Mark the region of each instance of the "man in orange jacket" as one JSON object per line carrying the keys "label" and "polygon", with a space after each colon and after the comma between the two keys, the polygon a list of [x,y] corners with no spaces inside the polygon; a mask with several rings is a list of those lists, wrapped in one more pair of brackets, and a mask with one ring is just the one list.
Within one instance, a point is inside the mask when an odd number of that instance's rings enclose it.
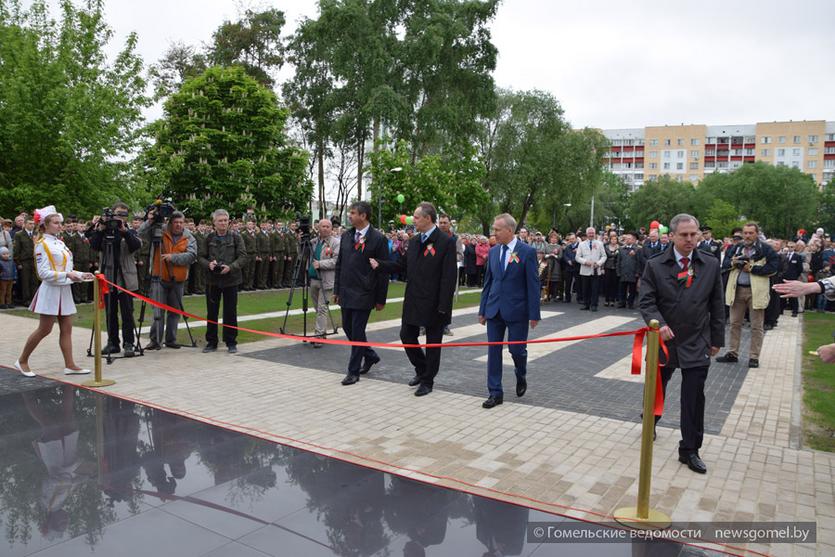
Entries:
{"label": "man in orange jacket", "polygon": [[[150,296],[154,299],[174,308],[182,308],[183,289],[188,280],[190,266],[197,260],[197,243],[195,237],[185,227],[185,219],[182,212],[174,211],[163,229],[159,249],[154,248],[154,258],[150,272],[152,277],[159,277],[159,287],[154,286],[155,280],[150,281],[152,285]],[[177,333],[180,316],[176,313],[154,308],[154,318],[150,333],[150,341],[144,350],[160,350],[164,334],[166,347],[175,349],[181,348],[177,341]],[[153,229],[151,224],[155,210],[149,211],[149,217],[139,229],[139,235],[143,242],[151,242],[150,234]]]}

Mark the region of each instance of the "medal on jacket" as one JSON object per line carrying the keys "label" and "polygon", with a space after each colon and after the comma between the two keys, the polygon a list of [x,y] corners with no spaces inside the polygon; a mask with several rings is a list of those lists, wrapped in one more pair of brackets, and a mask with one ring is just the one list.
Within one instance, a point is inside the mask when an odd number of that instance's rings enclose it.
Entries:
{"label": "medal on jacket", "polygon": [[436,251],[432,243],[428,243],[424,251],[423,256],[425,257],[430,254],[433,256],[435,256]]}
{"label": "medal on jacket", "polygon": [[684,283],[685,288],[689,288],[692,284],[694,276],[693,266],[689,265],[687,270],[683,270],[678,273],[677,278],[680,283]]}
{"label": "medal on jacket", "polygon": [[519,263],[520,261],[518,254],[515,251],[511,253],[509,263]]}
{"label": "medal on jacket", "polygon": [[364,254],[365,242],[364,238],[358,242],[354,244],[354,249],[357,251],[363,252]]}

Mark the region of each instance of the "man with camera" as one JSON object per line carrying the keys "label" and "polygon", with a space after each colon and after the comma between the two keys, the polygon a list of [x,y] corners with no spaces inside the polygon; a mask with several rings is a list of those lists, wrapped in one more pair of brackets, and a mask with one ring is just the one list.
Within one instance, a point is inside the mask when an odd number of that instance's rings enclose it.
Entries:
{"label": "man with camera", "polygon": [[[315,325],[315,336],[320,337],[326,337],[329,309],[328,304],[333,292],[336,263],[339,255],[340,239],[332,236],[332,223],[327,219],[323,219],[319,222],[317,238],[312,242],[310,266],[307,271],[310,278],[310,286],[309,291],[310,297],[316,304],[317,315]],[[319,348],[323,344],[314,342],[312,347]]]}
{"label": "man with camera", "polygon": [[[103,272],[106,279],[132,292],[140,289],[134,253],[141,248],[142,242],[134,230],[128,227],[129,207],[124,203],[118,202],[110,208],[105,209],[102,215],[94,217],[86,233],[92,250],[100,253],[98,268]],[[111,354],[120,353],[119,312],[122,320],[122,339],[124,343],[124,357],[131,357],[135,356],[135,329],[133,313],[133,297],[118,289],[112,288],[105,296],[105,305],[107,316],[108,341],[102,353]]]}
{"label": "man with camera", "polygon": [[716,360],[720,362],[733,363],[738,362],[738,357],[742,324],[747,310],[751,324],[751,336],[748,367],[753,368],[759,367],[759,358],[764,332],[764,314],[770,298],[770,282],[769,277],[777,272],[779,267],[779,256],[770,245],[759,240],[759,226],[755,223],[748,223],[743,228],[742,233],[743,241],[728,251],[725,257],[730,256],[730,270],[726,290],[726,305],[730,306],[730,318],[731,332],[729,350]]}
{"label": "man with camera", "polygon": [[[208,319],[206,337],[207,345],[203,348],[204,353],[217,351],[218,339],[217,324],[210,322],[217,322],[221,301],[223,301],[223,325],[237,326],[237,301],[238,289],[242,282],[242,270],[247,262],[247,253],[241,235],[230,228],[229,213],[223,209],[217,209],[212,214],[214,231],[208,234],[204,249],[200,251],[198,256],[201,265],[208,270],[206,294]],[[237,329],[224,326],[223,339],[229,353],[236,353]]]}
{"label": "man with camera", "polygon": [[[185,218],[183,213],[167,205],[149,208],[147,217],[139,229],[139,234],[143,241],[152,245],[154,260],[150,264],[150,279],[153,286],[159,278],[159,290],[151,289],[150,294],[153,299],[174,308],[182,309],[184,286],[188,282],[190,265],[197,259],[197,243],[195,238],[185,227]],[[163,340],[168,348],[177,349],[181,347],[177,342],[177,333],[180,314],[154,307],[154,319],[150,332],[150,343],[146,346],[146,350],[160,350]],[[170,214],[163,230],[166,214]]]}

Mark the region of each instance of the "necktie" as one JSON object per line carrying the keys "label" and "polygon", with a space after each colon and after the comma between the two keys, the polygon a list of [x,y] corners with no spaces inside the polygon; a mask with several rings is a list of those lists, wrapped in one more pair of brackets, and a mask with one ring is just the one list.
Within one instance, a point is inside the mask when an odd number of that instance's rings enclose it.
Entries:
{"label": "necktie", "polygon": [[689,258],[687,257],[682,257],[680,261],[681,263],[682,269],[683,271],[687,271],[689,267]]}
{"label": "necktie", "polygon": [[426,233],[422,233],[421,236],[421,243],[425,243],[427,240],[427,235]]}
{"label": "necktie", "polygon": [[593,244],[592,240],[589,240],[589,249],[592,250],[593,248]]}
{"label": "necktie", "polygon": [[507,244],[502,245],[501,257],[502,269],[504,270],[506,267],[506,259],[508,248]]}
{"label": "necktie", "polygon": [[361,239],[361,235],[360,231],[356,231],[355,236],[355,243],[359,243],[360,239]]}

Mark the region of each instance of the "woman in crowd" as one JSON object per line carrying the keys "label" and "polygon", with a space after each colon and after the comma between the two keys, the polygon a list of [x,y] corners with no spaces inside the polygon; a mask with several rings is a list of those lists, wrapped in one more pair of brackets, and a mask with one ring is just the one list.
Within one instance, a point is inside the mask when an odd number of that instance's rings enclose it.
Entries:
{"label": "woman in crowd", "polygon": [[546,302],[557,301],[561,301],[561,294],[559,291],[559,286],[562,282],[562,268],[561,264],[562,252],[562,247],[559,242],[559,234],[552,230],[549,234],[547,243],[544,248],[544,257],[547,265],[543,278],[542,276],[543,284],[546,288]]}
{"label": "woman in crowd", "polygon": [[619,298],[619,278],[617,272],[617,266],[620,247],[616,230],[610,230],[608,233],[608,240],[604,245],[606,260],[604,264],[603,287],[605,298],[604,305],[608,307],[614,307]]}
{"label": "woman in crowd", "polygon": [[63,227],[63,218],[52,205],[35,211],[34,219],[39,232],[35,245],[35,261],[41,284],[32,301],[29,309],[40,316],[39,326],[28,338],[14,367],[27,377],[35,376],[29,366],[29,357],[41,341],[50,334],[57,320],[60,329],[59,344],[64,360],[64,374],[88,374],[90,370],[81,368],[75,364],[72,352],[72,315],[76,313],[71,290],[71,283],[94,279],[91,274],[74,271],[72,254],[58,237]]}
{"label": "woman in crowd", "polygon": [[478,285],[479,269],[477,265],[477,254],[476,249],[479,237],[477,235],[473,235],[466,243],[464,249],[464,267],[466,275],[466,285],[470,287]]}
{"label": "woman in crowd", "polygon": [[[476,252],[476,265],[478,272],[478,285],[483,287],[483,282],[485,271],[485,267],[491,245],[485,236],[479,236],[477,245],[475,246]],[[496,237],[492,236],[490,237],[493,239]]]}

